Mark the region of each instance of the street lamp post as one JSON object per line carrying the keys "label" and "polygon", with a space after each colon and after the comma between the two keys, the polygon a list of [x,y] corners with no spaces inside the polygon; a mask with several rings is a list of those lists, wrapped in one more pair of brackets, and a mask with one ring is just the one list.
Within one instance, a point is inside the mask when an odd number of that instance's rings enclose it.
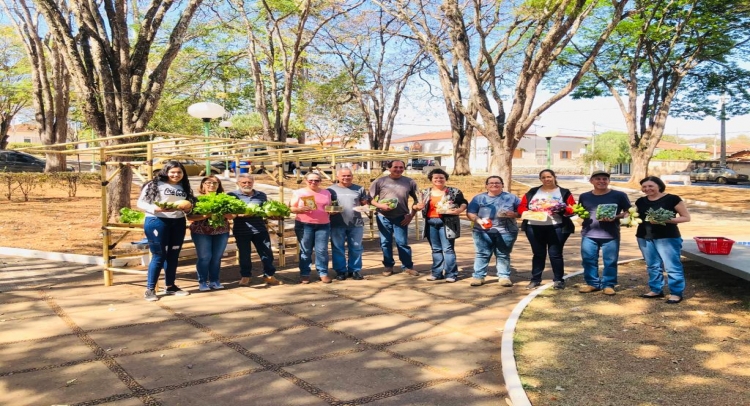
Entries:
{"label": "street lamp post", "polygon": [[553,127],[544,127],[540,133],[540,135],[546,139],[547,143],[547,169],[551,169],[552,160],[551,139],[558,135],[558,129]]}
{"label": "street lamp post", "polygon": [[720,120],[721,124],[720,129],[720,167],[726,167],[726,116],[726,110],[725,106],[729,98],[726,94],[720,95]]}
{"label": "street lamp post", "polygon": [[[210,135],[210,120],[223,117],[225,113],[225,109],[219,104],[208,102],[200,102],[190,105],[188,108],[188,114],[203,121],[204,125],[204,134],[207,139]],[[205,148],[206,156],[206,166],[205,170],[206,176],[211,175],[210,154],[208,141],[206,138],[206,144]]]}
{"label": "street lamp post", "polygon": [[[225,135],[229,136],[226,133],[226,129],[230,128],[232,126],[232,122],[228,120],[222,120],[219,124],[219,126],[225,129]],[[228,180],[229,178],[229,163],[228,156],[225,151],[225,168],[224,175]]]}

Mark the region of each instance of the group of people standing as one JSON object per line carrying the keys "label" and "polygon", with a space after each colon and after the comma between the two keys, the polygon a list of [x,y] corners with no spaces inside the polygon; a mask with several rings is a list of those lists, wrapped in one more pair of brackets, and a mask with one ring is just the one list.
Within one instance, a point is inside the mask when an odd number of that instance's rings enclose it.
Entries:
{"label": "group of people standing", "polygon": [[[542,185],[531,189],[520,198],[504,190],[504,180],[498,176],[489,176],[485,181],[486,191],[468,201],[459,189],[447,185],[449,175],[440,168],[428,172],[431,187],[420,190],[414,180],[403,175],[406,168],[403,161],[390,161],[388,175],[375,179],[368,190],[354,183],[351,168],[340,168],[336,173],[337,183],[328,188],[321,188],[322,175],[312,172],[305,174],[306,185],[293,193],[289,208],[296,216],[294,229],[299,245],[300,283],[309,284],[313,265],[322,283],[331,283],[328,249],[330,244],[336,280],[361,280],[364,225],[363,215],[374,206],[383,257],[383,276],[393,276],[397,264],[393,248],[395,242],[401,272],[414,276],[421,275],[414,267],[411,248],[408,244],[408,227],[419,211],[425,220],[422,236],[430,243],[433,263],[427,281],[456,282],[459,276],[454,242],[460,237],[460,216],[463,212],[473,224],[472,235],[476,254],[471,286],[484,285],[492,257],[496,257],[498,284],[504,287],[512,287],[510,257],[520,230],[525,233],[532,251],[531,278],[526,289],[539,287],[548,256],[555,289],[565,289],[563,247],[575,228],[571,218],[576,201],[569,190],[558,186],[554,170],[543,170],[539,176]],[[157,300],[154,288],[161,269],[165,270],[166,281],[165,294],[188,295],[174,284],[178,256],[185,235],[186,219],[192,220],[190,227],[198,258],[196,266],[200,291],[224,288],[219,281],[220,260],[227,243],[229,226],[210,227],[206,216],[186,214],[190,209],[165,209],[155,205],[157,201],[195,200],[180,163],[170,161],[153,180],[145,185],[137,205],[146,212],[145,230],[152,255],[145,296],[146,300]],[[676,224],[691,220],[685,205],[678,196],[665,193],[665,185],[658,177],[649,176],[640,182],[644,195],[634,203],[642,219],[649,210],[661,208],[676,213],[674,218],[659,223],[645,221],[638,225],[636,236],[649,273],[649,290],[642,298],[664,298],[664,271],[668,276],[669,295],[667,303],[681,302],[685,283],[680,258],[682,240]],[[592,216],[583,221],[581,251],[585,285],[578,290],[582,293],[601,291],[608,295],[615,295],[620,239],[620,219],[628,215],[631,204],[626,194],[609,188],[610,174],[596,170],[589,178],[594,190],[581,194],[578,203],[592,214],[603,204],[617,206],[610,218]],[[232,230],[238,245],[241,278],[239,285],[249,285],[251,276],[250,244],[254,245],[263,265],[264,283],[277,286],[269,233],[263,219],[251,216],[227,215],[233,222]],[[246,203],[263,204],[268,198],[263,192],[255,190],[252,174],[237,174],[237,190],[229,193]],[[220,179],[210,175],[202,180],[199,193],[223,193]],[[601,277],[598,267],[600,251],[603,259]],[[517,218],[524,219],[519,228]]]}
{"label": "group of people standing", "polygon": [[[225,288],[220,281],[221,260],[228,243],[230,227],[228,222],[218,226],[209,224],[209,215],[191,214],[192,208],[197,200],[191,189],[184,166],[177,161],[168,161],[152,181],[145,183],[136,206],[145,212],[144,229],[151,253],[146,290],[143,297],[148,301],[158,301],[155,288],[160,272],[164,269],[166,285],[162,293],[168,295],[185,296],[190,294],[175,285],[177,262],[185,239],[187,220],[192,221],[189,227],[197,254],[196,269],[200,292]],[[263,266],[263,280],[268,285],[278,285],[282,283],[274,277],[276,271],[270,238],[265,221],[258,217],[239,214],[225,214],[225,219],[232,220],[232,231],[237,244],[241,278],[239,286],[249,286],[252,274],[251,244],[254,246]],[[244,202],[261,205],[267,201],[266,193],[254,189],[254,177],[247,173],[241,173],[236,176],[237,190],[227,193]],[[224,193],[223,184],[216,176],[206,176],[200,183],[199,194]],[[189,204],[178,207],[171,206],[165,207],[164,203],[175,203],[186,200]]]}

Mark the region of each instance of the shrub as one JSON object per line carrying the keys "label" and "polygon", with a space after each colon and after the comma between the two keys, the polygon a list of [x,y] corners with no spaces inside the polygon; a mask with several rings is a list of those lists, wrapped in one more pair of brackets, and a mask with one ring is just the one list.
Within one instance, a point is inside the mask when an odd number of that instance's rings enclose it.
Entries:
{"label": "shrub", "polygon": [[100,175],[97,173],[75,172],[54,172],[48,174],[48,180],[52,185],[54,187],[59,187],[68,192],[68,197],[75,197],[79,186],[88,186],[96,184],[100,179]]}

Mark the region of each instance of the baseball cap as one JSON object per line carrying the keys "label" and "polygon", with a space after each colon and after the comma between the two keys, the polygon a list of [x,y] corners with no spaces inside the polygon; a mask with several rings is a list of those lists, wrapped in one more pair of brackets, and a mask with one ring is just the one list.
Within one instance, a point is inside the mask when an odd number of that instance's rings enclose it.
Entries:
{"label": "baseball cap", "polygon": [[604,176],[610,177],[610,173],[609,173],[606,171],[601,170],[597,170],[591,173],[590,178],[601,175],[606,175]]}

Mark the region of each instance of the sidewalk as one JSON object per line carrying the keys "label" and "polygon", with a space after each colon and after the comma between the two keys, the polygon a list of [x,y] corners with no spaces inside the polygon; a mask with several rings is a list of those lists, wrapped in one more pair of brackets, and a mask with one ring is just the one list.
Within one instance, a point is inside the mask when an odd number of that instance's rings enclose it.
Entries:
{"label": "sidewalk", "polygon": [[[470,231],[465,228],[457,246],[461,280],[455,284],[433,283],[400,273],[387,278],[381,275],[381,255],[376,241],[367,242],[364,265],[366,280],[298,285],[298,270],[292,266],[276,274],[288,284],[267,289],[264,285],[238,288],[238,267],[226,263],[221,277],[228,289],[206,293],[198,292],[192,264],[179,267],[178,284],[194,293],[187,297],[164,297],[154,304],[143,301],[144,282],[141,277],[117,274],[114,287],[104,288],[98,271],[53,281],[37,276],[38,286],[1,292],[2,326],[0,338],[0,404],[147,404],[182,405],[217,404],[290,405],[294,404],[501,405],[506,394],[500,368],[500,339],[505,319],[517,302],[527,294],[524,286],[529,277],[530,250],[524,237],[519,238],[513,257],[515,288],[500,288],[493,276],[487,285],[476,288],[469,287],[474,251]],[[411,240],[416,267],[424,272],[432,261],[428,243]],[[567,272],[578,271],[578,234],[566,244]],[[634,244],[624,244],[622,258],[635,255]],[[12,258],[0,257],[3,264],[23,262]],[[38,263],[41,268],[68,266]]]}

